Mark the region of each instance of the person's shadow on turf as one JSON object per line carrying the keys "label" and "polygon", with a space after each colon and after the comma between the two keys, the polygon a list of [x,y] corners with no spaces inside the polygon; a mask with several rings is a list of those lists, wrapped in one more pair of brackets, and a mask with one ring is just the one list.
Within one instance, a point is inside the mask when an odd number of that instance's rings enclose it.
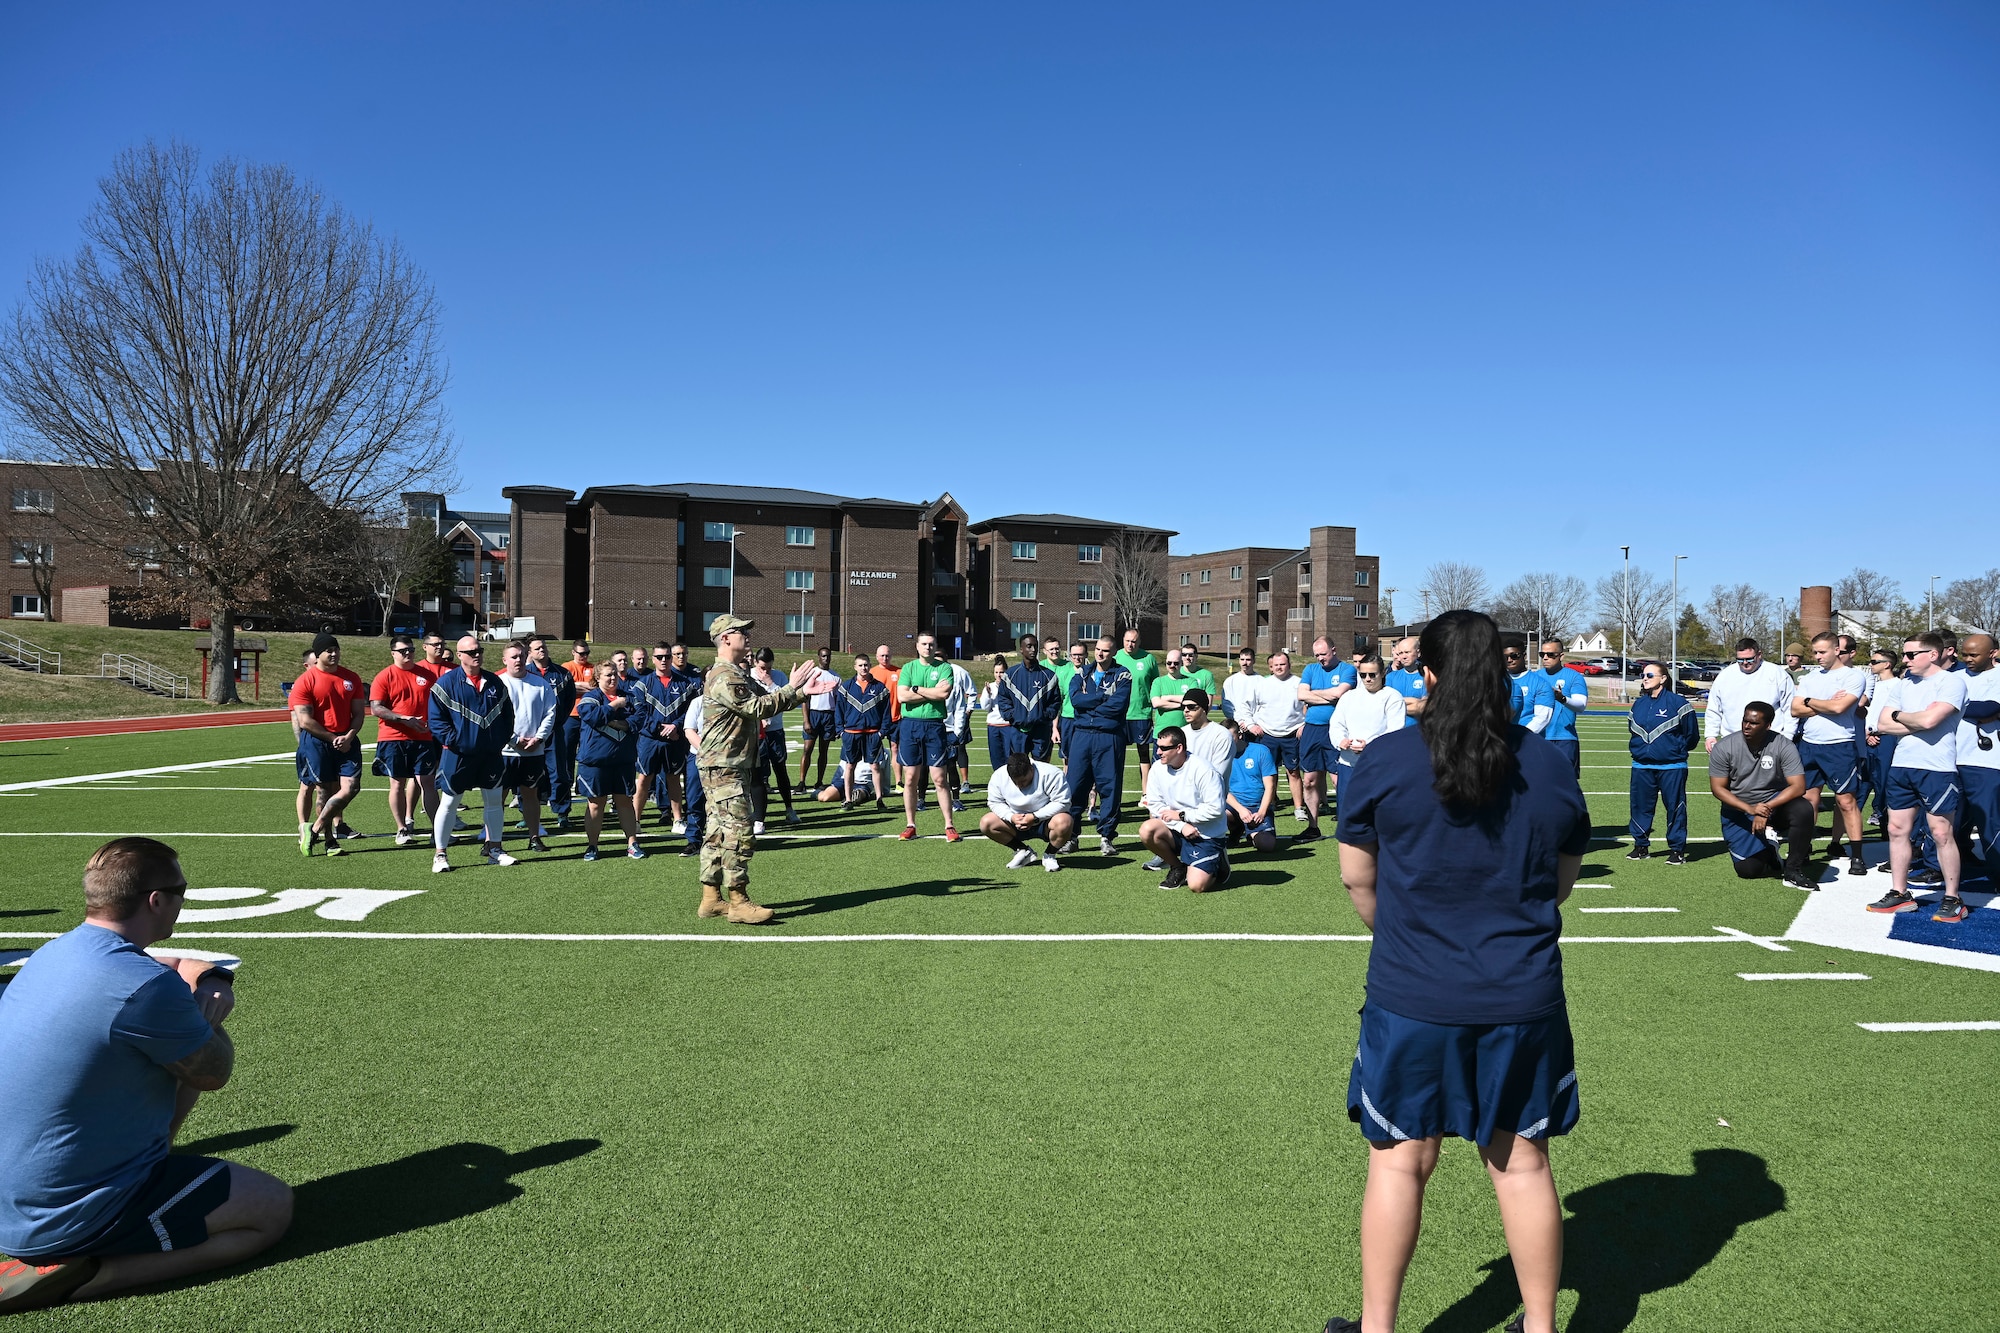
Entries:
{"label": "person's shadow on turf", "polygon": [[[1562,1286],[1578,1292],[1576,1310],[1566,1326],[1570,1333],[1614,1333],[1635,1323],[1642,1296],[1683,1284],[1718,1255],[1742,1225],[1785,1210],[1785,1189],[1770,1177],[1765,1159],[1743,1150],[1721,1148],[1695,1151],[1693,1176],[1633,1172],[1568,1194]],[[1430,1322],[1425,1333],[1482,1333],[1497,1327],[1519,1308],[1518,1288],[1509,1259],[1503,1256],[1484,1265],[1487,1275],[1480,1285]]]}

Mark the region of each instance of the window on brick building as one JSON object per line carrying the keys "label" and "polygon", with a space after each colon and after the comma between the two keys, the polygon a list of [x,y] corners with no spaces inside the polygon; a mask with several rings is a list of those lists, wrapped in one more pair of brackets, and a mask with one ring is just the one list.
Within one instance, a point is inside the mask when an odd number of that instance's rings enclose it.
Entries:
{"label": "window on brick building", "polygon": [[1079,563],[1103,563],[1103,547],[1099,544],[1079,544],[1078,549],[1078,557]]}
{"label": "window on brick building", "polygon": [[1191,613],[1192,603],[1180,603],[1178,606],[1178,613],[1180,618],[1187,618]]}
{"label": "window on brick building", "polygon": [[686,587],[686,565],[678,565],[676,569],[676,585],[677,591],[684,592]]}
{"label": "window on brick building", "polygon": [[1178,642],[1180,646],[1184,647],[1191,646],[1195,640],[1189,635],[1184,633],[1179,635]]}
{"label": "window on brick building", "polygon": [[1038,560],[1038,544],[1034,542],[1015,541],[1011,544],[1012,558],[1018,560]]}
{"label": "window on brick building", "polygon": [[1036,599],[1037,583],[1030,581],[1011,581],[1011,599],[1018,601],[1032,601]]}
{"label": "window on brick building", "polygon": [[1103,601],[1103,586],[1096,584],[1080,584],[1078,588],[1078,602],[1094,603]]}
{"label": "window on brick building", "polygon": [[54,504],[53,491],[45,488],[13,488],[11,495],[11,507],[16,512],[27,512],[50,513],[54,512]]}
{"label": "window on brick building", "polygon": [[1200,581],[1203,585],[1212,582],[1212,570],[1206,569],[1200,571]]}
{"label": "window on brick building", "polygon": [[1024,636],[1032,634],[1039,635],[1039,627],[1035,621],[1017,621],[1010,621],[1010,636],[1016,643]]}
{"label": "window on brick building", "polygon": [[1240,614],[1243,610],[1243,599],[1239,598],[1235,598],[1230,600],[1230,612]]}
{"label": "window on brick building", "polygon": [[704,540],[714,542],[727,542],[731,540],[734,534],[733,524],[725,522],[704,522]]}
{"label": "window on brick building", "polygon": [[1242,646],[1243,640],[1243,631],[1230,631],[1228,647],[1235,648]]}
{"label": "window on brick building", "polygon": [[728,587],[732,585],[732,571],[727,567],[703,567],[703,581],[705,587]]}
{"label": "window on brick building", "polygon": [[793,547],[813,547],[816,543],[816,528],[811,526],[787,525],[786,530],[786,545]]}
{"label": "window on brick building", "polygon": [[1211,646],[1211,634],[1204,633],[1199,636],[1199,646],[1206,648]]}
{"label": "window on brick building", "polygon": [[802,634],[809,635],[815,632],[814,626],[815,616],[809,613],[802,615],[795,613],[789,613],[784,616],[786,634]]}
{"label": "window on brick building", "polygon": [[1079,637],[1086,640],[1094,640],[1103,636],[1103,628],[1100,622],[1080,622],[1077,626]]}
{"label": "window on brick building", "polygon": [[1184,571],[1179,576],[1179,585],[1185,587],[1191,584],[1192,577],[1190,573]]}
{"label": "window on brick building", "polygon": [[1232,581],[1241,581],[1243,574],[1243,567],[1240,565],[1234,565],[1230,567],[1230,572],[1229,576]]}
{"label": "window on brick building", "polygon": [[1362,587],[1370,586],[1371,574],[1367,568],[1360,568],[1355,571],[1355,585]]}
{"label": "window on brick building", "polygon": [[676,538],[677,546],[685,547],[686,542],[686,525],[685,520],[677,520],[676,525]]}
{"label": "window on brick building", "polygon": [[1371,604],[1364,601],[1357,601],[1354,605],[1354,618],[1369,618],[1371,614]]}
{"label": "window on brick building", "polygon": [[18,566],[26,566],[35,564],[52,565],[54,561],[54,551],[52,543],[44,541],[24,541],[16,540],[11,543],[11,564]]}
{"label": "window on brick building", "polygon": [[785,588],[789,591],[811,591],[815,589],[815,571],[807,570],[787,570],[785,574]]}
{"label": "window on brick building", "polygon": [[712,623],[719,615],[726,614],[725,612],[703,612],[701,616],[701,624],[704,634],[709,633]]}
{"label": "window on brick building", "polygon": [[15,617],[30,618],[45,618],[46,613],[42,599],[38,594],[14,594],[11,598],[11,615]]}
{"label": "window on brick building", "polygon": [[1207,601],[1200,602],[1199,614],[1205,617],[1211,614],[1211,610],[1212,604]]}

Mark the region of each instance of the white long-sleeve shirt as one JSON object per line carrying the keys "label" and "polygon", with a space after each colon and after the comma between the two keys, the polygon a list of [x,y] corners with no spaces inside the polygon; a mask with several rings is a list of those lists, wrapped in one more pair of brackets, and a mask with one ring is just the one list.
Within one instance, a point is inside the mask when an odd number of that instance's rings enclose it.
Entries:
{"label": "white long-sleeve shirt", "polygon": [[989,810],[1005,820],[1019,814],[1030,814],[1042,820],[1067,811],[1070,799],[1069,790],[1064,772],[1053,765],[1034,760],[1035,778],[1025,792],[1014,781],[1004,766],[993,771],[987,787]]}
{"label": "white long-sleeve shirt", "polygon": [[1203,763],[1215,771],[1226,792],[1229,771],[1234,755],[1234,738],[1227,728],[1212,721],[1200,728],[1184,727],[1190,762]]}
{"label": "white long-sleeve shirt", "polygon": [[947,730],[954,733],[963,732],[969,725],[976,690],[974,681],[969,672],[953,662],[951,669],[953,684],[946,700],[946,719]]}
{"label": "white long-sleeve shirt", "polygon": [[1711,688],[1704,717],[1703,733],[1706,740],[1713,741],[1740,730],[1743,708],[1752,701],[1762,701],[1773,706],[1776,713],[1775,725],[1787,736],[1795,720],[1788,716],[1794,685],[1790,675],[1781,665],[1767,660],[1756,671],[1746,674],[1737,665],[1726,666]]}
{"label": "white long-sleeve shirt", "polygon": [[[556,721],[554,710],[556,701],[555,691],[538,672],[529,671],[518,677],[502,673],[499,678],[507,690],[513,706],[514,722],[510,738],[503,750],[505,757],[523,757],[515,742],[521,737],[528,736],[544,744],[552,734]],[[545,753],[543,746],[538,745],[533,753]]]}
{"label": "white long-sleeve shirt", "polygon": [[1329,725],[1329,741],[1338,752],[1338,763],[1350,767],[1358,758],[1358,752],[1341,748],[1344,742],[1351,740],[1367,742],[1387,733],[1404,729],[1407,714],[1405,697],[1395,689],[1385,686],[1372,692],[1362,688],[1348,691],[1336,704]]}
{"label": "white long-sleeve shirt", "polygon": [[1206,838],[1224,838],[1228,832],[1221,780],[1209,765],[1194,761],[1190,756],[1176,769],[1163,761],[1154,763],[1149,776],[1143,804],[1148,811],[1158,817],[1162,810],[1177,809],[1185,816],[1184,823],[1194,832]]}
{"label": "white long-sleeve shirt", "polygon": [[1267,734],[1286,736],[1295,734],[1303,727],[1305,720],[1305,705],[1298,695],[1299,677],[1288,675],[1283,678],[1272,676],[1259,678],[1254,696],[1254,720]]}
{"label": "white long-sleeve shirt", "polygon": [[1222,683],[1221,690],[1225,716],[1246,727],[1253,721],[1255,708],[1254,703],[1257,691],[1264,677],[1239,672],[1226,677]]}

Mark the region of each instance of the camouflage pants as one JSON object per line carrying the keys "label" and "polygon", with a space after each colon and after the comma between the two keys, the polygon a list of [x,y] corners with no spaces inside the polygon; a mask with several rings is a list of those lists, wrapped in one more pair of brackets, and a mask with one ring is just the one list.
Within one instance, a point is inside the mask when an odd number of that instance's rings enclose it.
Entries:
{"label": "camouflage pants", "polygon": [[726,890],[748,890],[748,863],[754,853],[752,802],[747,790],[747,774],[736,769],[701,766],[699,774],[707,805],[707,825],[700,858],[699,882]]}

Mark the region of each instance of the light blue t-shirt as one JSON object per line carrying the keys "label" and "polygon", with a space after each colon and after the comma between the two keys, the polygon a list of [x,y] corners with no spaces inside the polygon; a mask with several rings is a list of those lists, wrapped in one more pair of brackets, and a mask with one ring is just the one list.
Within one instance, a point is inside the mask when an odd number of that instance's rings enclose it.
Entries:
{"label": "light blue t-shirt", "polygon": [[[1395,690],[1406,699],[1421,699],[1428,695],[1422,671],[1398,668],[1389,672],[1385,679],[1386,686]],[[1413,716],[1406,716],[1405,727],[1417,725],[1417,719]]]}
{"label": "light blue t-shirt", "polygon": [[1539,706],[1548,706],[1553,710],[1557,703],[1549,678],[1538,670],[1530,670],[1512,678],[1513,701],[1519,725],[1529,726],[1533,720],[1534,710]]}
{"label": "light blue t-shirt", "polygon": [[1572,668],[1565,666],[1553,673],[1539,670],[1530,673],[1540,675],[1547,683],[1553,696],[1554,716],[1542,734],[1546,739],[1573,741],[1579,739],[1575,727],[1576,710],[1566,702],[1568,696],[1577,694],[1588,695],[1588,685],[1583,675]]}
{"label": "light blue t-shirt", "polygon": [[15,980],[0,992],[0,1205],[0,1253],[27,1260],[71,1253],[107,1228],[167,1153],[178,1083],[162,1066],[187,1058],[214,1036],[184,979],[111,930],[86,923],[38,949],[22,966]]}
{"label": "light blue t-shirt", "polygon": [[1264,798],[1263,778],[1277,776],[1277,766],[1269,748],[1265,745],[1253,743],[1245,747],[1244,751],[1233,759],[1230,774],[1230,793],[1241,803],[1254,812]]}
{"label": "light blue t-shirt", "polygon": [[[1324,667],[1315,659],[1305,667],[1299,676],[1307,690],[1318,691],[1334,688],[1341,683],[1352,687],[1358,685],[1358,675],[1352,663],[1338,662],[1331,669]],[[1306,724],[1323,726],[1330,723],[1335,704],[1314,704],[1305,709]]]}

